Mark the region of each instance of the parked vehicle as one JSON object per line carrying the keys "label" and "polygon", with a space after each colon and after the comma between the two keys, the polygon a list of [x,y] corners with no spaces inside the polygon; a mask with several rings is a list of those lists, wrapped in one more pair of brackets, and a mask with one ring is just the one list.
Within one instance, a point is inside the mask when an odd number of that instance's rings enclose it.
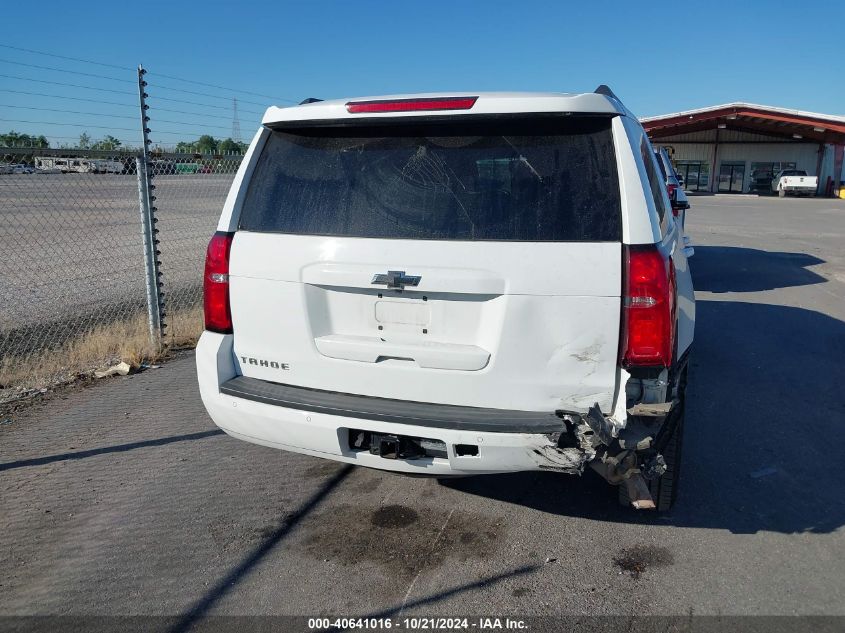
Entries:
{"label": "parked vehicle", "polygon": [[808,176],[805,170],[790,169],[780,171],[775,177],[772,182],[772,191],[777,192],[780,197],[784,197],[787,195],[802,195],[815,196],[818,188],[818,178]]}
{"label": "parked vehicle", "polygon": [[686,256],[691,257],[694,253],[690,238],[685,234],[685,221],[686,213],[690,206],[689,202],[679,178],[676,172],[665,147],[655,150],[655,156],[667,189],[673,215],[679,220],[683,234],[683,240]]}
{"label": "parked vehicle", "polygon": [[299,453],[403,473],[443,476],[537,470],[579,474],[589,465],[618,488],[622,503],[667,510],[677,491],[687,369],[695,317],[693,288],[681,236],[651,144],[640,123],[605,86],[588,94],[506,93],[395,96],[315,102],[292,107],[268,109],[235,178],[207,253],[204,277],[205,330],[195,351],[201,399],[215,423],[235,438]]}
{"label": "parked vehicle", "polygon": [[111,174],[121,174],[124,169],[124,163],[121,161],[110,159],[89,159],[90,170],[92,173]]}
{"label": "parked vehicle", "polygon": [[154,175],[172,175],[178,173],[177,170],[176,161],[169,159],[156,159],[151,161],[151,170]]}
{"label": "parked vehicle", "polygon": [[9,165],[11,174],[31,174],[35,172],[34,168],[26,164],[22,163],[17,163]]}
{"label": "parked vehicle", "polygon": [[201,165],[195,162],[176,162],[175,167],[176,173],[181,174],[194,174],[198,172],[201,166]]}
{"label": "parked vehicle", "polygon": [[89,173],[93,172],[90,160],[79,158],[41,157],[34,158],[36,168],[40,171],[47,169],[54,170],[58,170],[62,173]]}

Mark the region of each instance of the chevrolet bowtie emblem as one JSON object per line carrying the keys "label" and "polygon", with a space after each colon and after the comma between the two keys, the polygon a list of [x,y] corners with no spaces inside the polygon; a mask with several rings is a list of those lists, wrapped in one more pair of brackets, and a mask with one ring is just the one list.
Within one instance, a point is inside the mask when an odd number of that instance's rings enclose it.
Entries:
{"label": "chevrolet bowtie emblem", "polygon": [[421,280],[421,276],[416,276],[406,275],[404,271],[389,271],[385,274],[375,274],[372,279],[371,283],[376,284],[385,285],[389,288],[401,289],[405,286],[417,286]]}

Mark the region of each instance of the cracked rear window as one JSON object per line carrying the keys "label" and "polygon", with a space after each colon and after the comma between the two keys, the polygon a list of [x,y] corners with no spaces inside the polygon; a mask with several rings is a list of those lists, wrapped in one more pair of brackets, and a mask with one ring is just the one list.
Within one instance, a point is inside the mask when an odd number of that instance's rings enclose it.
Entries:
{"label": "cracked rear window", "polygon": [[484,121],[461,120],[435,123],[273,130],[260,156],[247,190],[239,225],[242,230],[296,234],[397,239],[529,241],[621,241],[621,204],[610,117],[557,117],[543,119]]}

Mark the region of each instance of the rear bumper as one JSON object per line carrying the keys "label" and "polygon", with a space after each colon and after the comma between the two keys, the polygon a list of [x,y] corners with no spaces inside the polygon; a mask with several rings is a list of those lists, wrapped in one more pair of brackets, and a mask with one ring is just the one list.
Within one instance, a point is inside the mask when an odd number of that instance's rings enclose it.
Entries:
{"label": "rear bumper", "polygon": [[[295,452],[391,471],[439,476],[546,470],[575,473],[581,472],[588,458],[578,449],[557,449],[556,437],[566,426],[552,413],[513,412],[422,404],[406,403],[407,409],[396,409],[397,401],[346,395],[290,387],[237,377],[232,352],[232,336],[204,332],[196,349],[198,379],[202,400],[212,420],[229,435],[250,442]],[[380,434],[427,438],[445,443],[447,456],[410,459],[388,459],[349,447],[349,428]],[[455,445],[478,446],[478,455],[457,455]]]}

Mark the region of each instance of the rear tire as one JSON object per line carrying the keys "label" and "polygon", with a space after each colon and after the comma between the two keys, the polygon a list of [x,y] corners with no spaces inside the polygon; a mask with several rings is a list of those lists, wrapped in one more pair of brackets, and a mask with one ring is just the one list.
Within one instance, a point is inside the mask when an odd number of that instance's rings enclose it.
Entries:
{"label": "rear tire", "polygon": [[[653,499],[658,512],[665,512],[671,509],[677,497],[679,481],[682,451],[685,410],[685,402],[683,394],[678,405],[679,409],[675,427],[660,452],[665,460],[667,470],[662,476],[656,479],[646,481],[650,493]],[[624,483],[618,487],[618,502],[625,507],[631,507],[631,501],[628,494],[627,487]]]}

